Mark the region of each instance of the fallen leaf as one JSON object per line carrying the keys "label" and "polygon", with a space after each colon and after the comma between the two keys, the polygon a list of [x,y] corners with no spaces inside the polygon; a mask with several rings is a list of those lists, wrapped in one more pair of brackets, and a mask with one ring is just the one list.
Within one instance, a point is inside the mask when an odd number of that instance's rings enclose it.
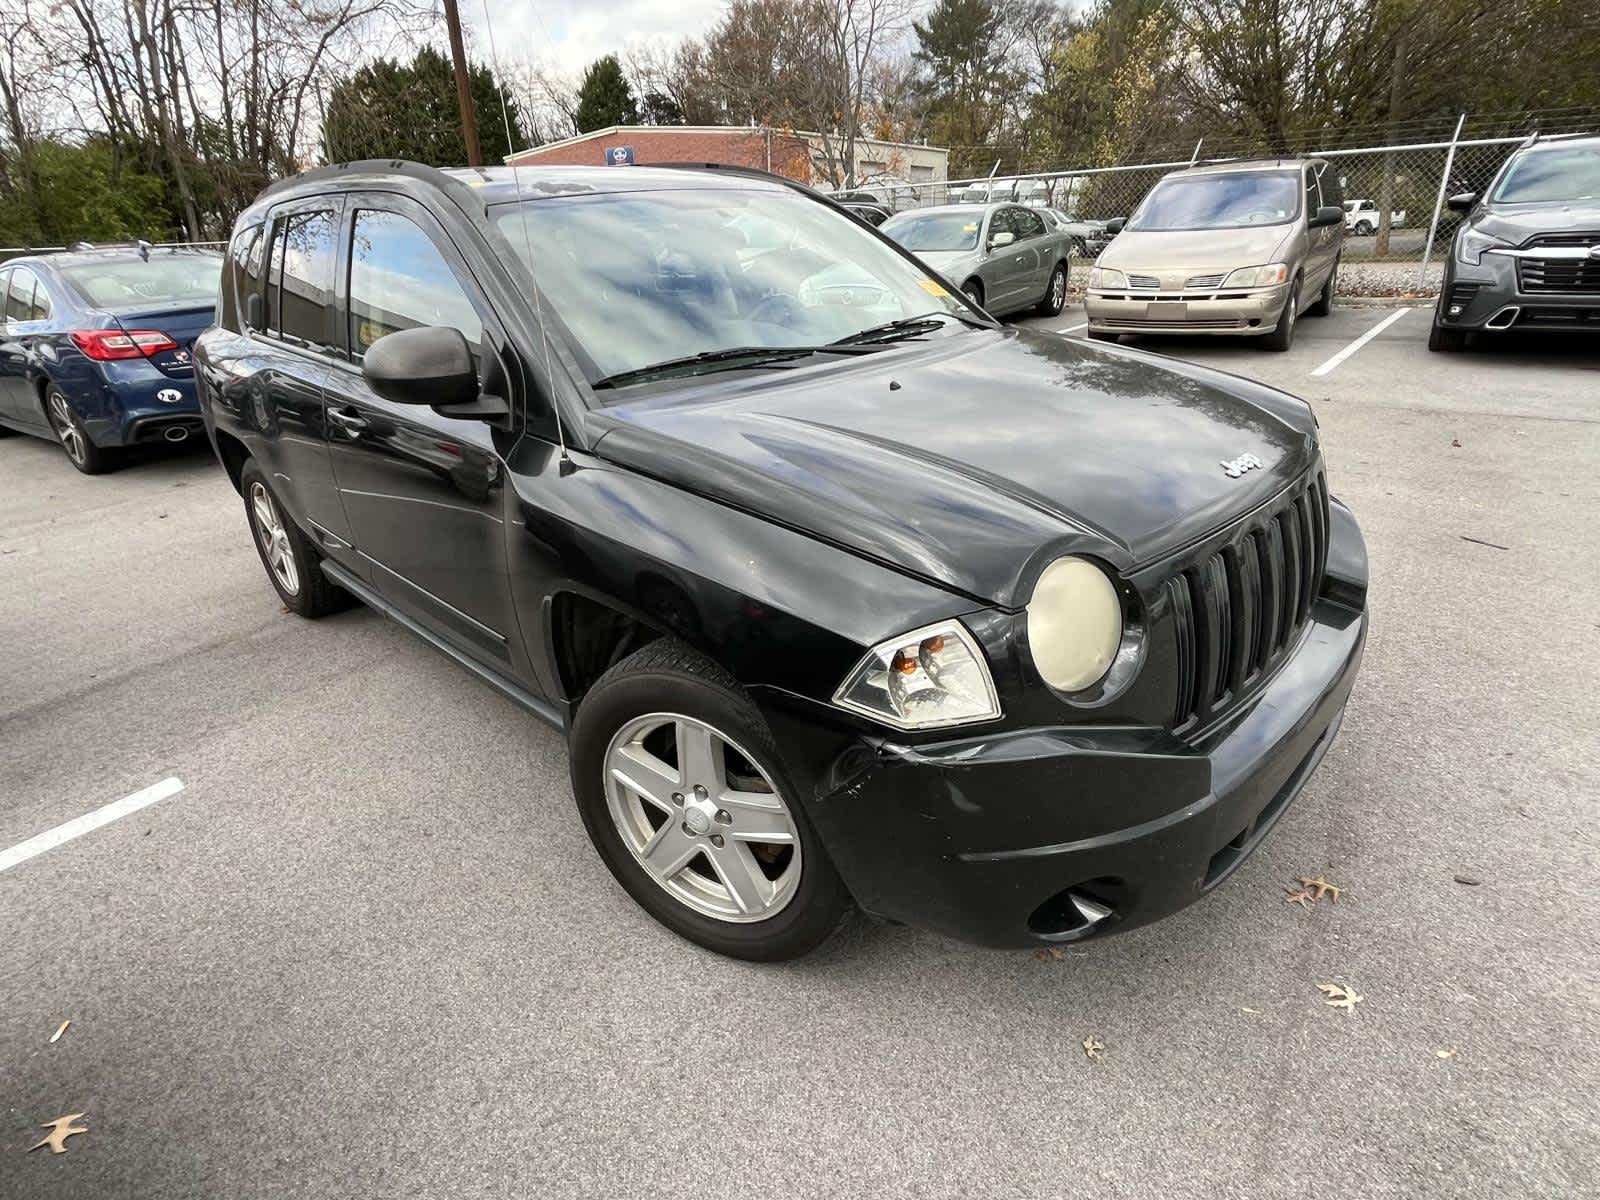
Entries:
{"label": "fallen leaf", "polygon": [[1462,444],[1458,438],[1453,438],[1451,444],[1451,448],[1461,448]]}
{"label": "fallen leaf", "polygon": [[1313,900],[1319,901],[1326,895],[1331,895],[1332,899],[1337,902],[1344,889],[1330,883],[1320,876],[1314,879],[1302,877],[1298,880],[1303,888],[1311,889],[1313,893]]}
{"label": "fallen leaf", "polygon": [[1329,1006],[1343,1009],[1349,1013],[1353,1013],[1355,1005],[1363,1001],[1364,997],[1350,988],[1336,984],[1317,984],[1318,989],[1327,997],[1326,1002]]}
{"label": "fallen leaf", "polygon": [[1453,1048],[1448,1049],[1442,1049],[1435,1052],[1436,1057],[1440,1059],[1448,1059],[1454,1057],[1458,1051]]}
{"label": "fallen leaf", "polygon": [[1102,1059],[1105,1045],[1091,1034],[1083,1040],[1082,1045],[1088,1059],[1092,1061],[1098,1061]]}
{"label": "fallen leaf", "polygon": [[65,1019],[48,1040],[49,1044],[55,1044],[63,1035],[71,1023],[71,1019]]}
{"label": "fallen leaf", "polygon": [[1058,945],[1039,949],[1034,952],[1034,957],[1040,961],[1057,961],[1064,960],[1067,956],[1066,951]]}
{"label": "fallen leaf", "polygon": [[1260,1010],[1255,1009],[1247,1006],[1241,1006],[1241,1012],[1254,1015],[1260,1015]]}
{"label": "fallen leaf", "polygon": [[41,1126],[53,1131],[43,1139],[29,1148],[30,1152],[48,1144],[53,1154],[65,1153],[65,1142],[68,1137],[89,1132],[87,1126],[74,1126],[74,1122],[86,1114],[79,1112],[60,1117]]}
{"label": "fallen leaf", "polygon": [[1285,903],[1297,904],[1304,908],[1312,907],[1314,903],[1311,893],[1304,889],[1294,890],[1285,888]]}
{"label": "fallen leaf", "polygon": [[1474,876],[1460,873],[1453,876],[1455,882],[1468,886],[1479,886],[1482,881]]}

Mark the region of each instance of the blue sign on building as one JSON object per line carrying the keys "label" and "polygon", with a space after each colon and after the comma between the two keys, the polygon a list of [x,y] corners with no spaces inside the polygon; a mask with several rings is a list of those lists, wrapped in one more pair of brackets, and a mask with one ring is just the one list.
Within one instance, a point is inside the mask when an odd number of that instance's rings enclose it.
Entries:
{"label": "blue sign on building", "polygon": [[615,146],[606,148],[605,157],[608,165],[633,165],[635,161],[633,146]]}

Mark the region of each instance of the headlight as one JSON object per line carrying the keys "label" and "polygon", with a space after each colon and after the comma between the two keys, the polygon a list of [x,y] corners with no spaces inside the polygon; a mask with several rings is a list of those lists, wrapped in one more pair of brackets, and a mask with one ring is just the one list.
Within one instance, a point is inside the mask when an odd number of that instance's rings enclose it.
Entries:
{"label": "headlight", "polygon": [[961,622],[951,620],[919,629],[873,647],[853,670],[832,698],[835,704],[905,730],[941,727],[995,718],[1001,715],[997,694],[981,649]]}
{"label": "headlight", "polygon": [[1273,263],[1258,266],[1246,267],[1232,271],[1223,282],[1222,288],[1245,288],[1269,286],[1285,282],[1289,276],[1289,266],[1283,263]]}
{"label": "headlight", "polygon": [[1459,262],[1468,265],[1480,265],[1482,253],[1488,249],[1509,246],[1504,240],[1472,228],[1463,228],[1457,237],[1456,246],[1456,255]]}
{"label": "headlight", "polygon": [[1087,560],[1065,556],[1050,564],[1041,575],[1027,606],[1027,638],[1033,661],[1043,679],[1053,688],[1067,692],[1080,692],[1099,681],[1110,669],[1121,644],[1124,626],[1122,608],[1117,590],[1103,570]]}
{"label": "headlight", "polygon": [[1122,271],[1110,268],[1094,267],[1091,272],[1090,287],[1097,290],[1120,289],[1125,289],[1128,285],[1126,276]]}

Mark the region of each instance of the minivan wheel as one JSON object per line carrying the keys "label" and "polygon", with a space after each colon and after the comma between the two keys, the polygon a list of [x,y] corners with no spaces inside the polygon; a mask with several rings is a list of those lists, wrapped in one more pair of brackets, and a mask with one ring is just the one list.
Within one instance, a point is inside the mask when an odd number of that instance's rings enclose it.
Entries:
{"label": "minivan wheel", "polygon": [[300,616],[315,619],[346,606],[347,595],[324,575],[320,567],[320,558],[311,543],[288,516],[256,463],[250,459],[241,469],[240,482],[247,518],[257,550],[268,576],[285,607]]}
{"label": "minivan wheel", "polygon": [[1067,269],[1064,263],[1058,263],[1051,273],[1044,296],[1036,308],[1037,314],[1044,317],[1053,317],[1059,315],[1064,306],[1067,292]]}
{"label": "minivan wheel", "polygon": [[1297,278],[1292,284],[1284,308],[1280,314],[1276,328],[1270,333],[1260,338],[1260,342],[1265,349],[1279,352],[1286,351],[1292,347],[1298,313],[1301,281]]}
{"label": "minivan wheel", "polygon": [[570,767],[576,803],[590,839],[618,883],[657,921],[682,937],[723,955],[759,961],[787,959],[808,953],[832,934],[851,908],[849,894],[812,829],[760,711],[725,671],[685,644],[665,639],[651,643],[608,670],[583,698],[569,732]]}
{"label": "minivan wheel", "polygon": [[1340,262],[1337,259],[1316,299],[1307,310],[1306,316],[1321,317],[1330,315],[1333,307]]}
{"label": "minivan wheel", "polygon": [[46,393],[45,407],[48,419],[67,457],[74,467],[84,474],[92,475],[104,472],[112,465],[112,456],[108,451],[96,445],[73,410],[65,395],[53,386]]}

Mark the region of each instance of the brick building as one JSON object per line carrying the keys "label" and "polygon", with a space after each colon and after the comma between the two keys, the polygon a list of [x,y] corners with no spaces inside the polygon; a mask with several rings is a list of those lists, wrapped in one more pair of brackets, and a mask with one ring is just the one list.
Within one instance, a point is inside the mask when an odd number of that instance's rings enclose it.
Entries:
{"label": "brick building", "polygon": [[[615,126],[516,152],[505,159],[508,164],[596,165],[627,158],[621,151],[628,150],[635,164],[670,161],[716,162],[768,170],[807,183],[824,186],[828,177],[825,142],[818,134],[753,126]],[[858,138],[856,149],[855,177],[860,185],[886,181],[934,182],[948,179],[948,151],[943,148]]]}

